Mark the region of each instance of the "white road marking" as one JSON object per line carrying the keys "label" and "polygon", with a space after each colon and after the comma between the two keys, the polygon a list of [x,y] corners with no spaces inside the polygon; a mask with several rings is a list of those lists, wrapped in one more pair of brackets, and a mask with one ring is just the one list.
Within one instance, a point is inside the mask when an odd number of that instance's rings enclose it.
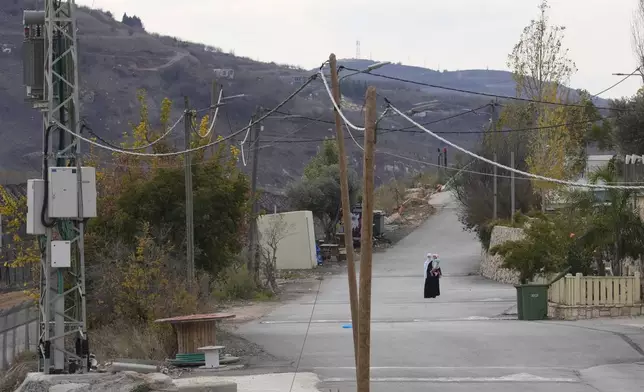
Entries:
{"label": "white road marking", "polygon": [[[408,370],[412,371],[419,370],[427,371],[438,370],[456,370],[460,371],[475,370],[540,370],[573,371],[573,368],[555,367],[527,366],[482,366],[470,367],[466,366],[462,367],[448,366],[420,366],[416,367],[404,366],[372,366],[369,368],[373,371],[384,370],[396,370],[403,371]],[[346,366],[344,367],[314,367],[313,370],[355,370],[355,366]]]}
{"label": "white road marking", "polygon": [[[423,382],[454,383],[579,383],[579,379],[567,378],[551,378],[541,377],[525,373],[521,373],[499,377],[393,377],[371,378],[371,382],[390,383]],[[327,378],[322,381],[330,383],[335,382],[347,382],[354,381],[356,378]]]}
{"label": "white road marking", "polygon": [[[476,321],[509,321],[516,320],[516,317],[508,316],[496,317],[468,316],[470,317],[458,318],[430,319],[394,319],[386,320],[388,319],[380,320],[376,319],[371,321],[372,324],[377,323],[419,323],[442,322]],[[310,320],[266,320],[264,321],[260,321],[260,324],[270,325],[285,324],[308,324]],[[349,320],[342,320],[338,319],[334,320],[329,320],[324,319],[320,320],[311,320],[310,324],[346,324],[352,322]]]}
{"label": "white road marking", "polygon": [[[197,377],[178,379],[173,381],[176,386],[180,388],[185,388],[192,387],[196,390],[201,387],[205,390],[209,386],[218,381],[231,381],[236,383],[239,392],[282,392],[291,390],[293,392],[319,392],[316,386],[320,380],[316,374],[304,373],[278,373],[243,376],[227,376]],[[293,389],[290,388],[293,382]]]}

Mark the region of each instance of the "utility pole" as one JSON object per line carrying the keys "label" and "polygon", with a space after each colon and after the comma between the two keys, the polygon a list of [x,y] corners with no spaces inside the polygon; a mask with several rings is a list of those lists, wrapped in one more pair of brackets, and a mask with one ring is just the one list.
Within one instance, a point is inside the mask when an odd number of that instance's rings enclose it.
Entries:
{"label": "utility pole", "polygon": [[[514,217],[516,209],[516,205],[515,204],[516,200],[515,195],[515,173],[513,170],[511,173],[511,221],[514,222]],[[511,151],[511,168],[515,170],[515,156],[514,151]]]}
{"label": "utility pole", "polygon": [[[258,207],[256,197],[257,199],[257,180],[258,174],[260,133],[262,126],[259,122],[253,126],[252,132],[253,134],[251,146],[253,151],[253,156],[251,180],[251,200],[252,204],[251,215],[251,219],[249,231],[249,236],[250,252],[248,264],[248,268],[250,273],[257,278],[258,267],[257,262],[258,231],[257,224]],[[258,106],[252,122],[257,121],[261,116],[262,109]]]}
{"label": "utility pole", "polygon": [[[194,283],[195,275],[194,246],[193,192],[192,177],[192,166],[191,153],[187,151],[184,155],[185,183],[185,197],[186,231],[187,263],[187,287],[191,291]],[[185,110],[184,115],[184,144],[185,150],[189,150],[191,146],[192,116],[189,105],[189,100],[187,96],[184,97]]]}
{"label": "utility pole", "polygon": [[[74,0],[45,0],[45,10],[25,10],[23,16],[24,38],[24,82],[28,99],[43,116],[43,154],[42,179],[28,180],[33,191],[28,197],[29,220],[26,233],[40,236],[43,245],[39,305],[39,335],[38,340],[39,370],[47,374],[88,372],[90,367],[87,332],[84,239],[85,219],[95,217],[95,170],[81,166],[81,141],[75,135],[80,134],[80,90],[78,68],[77,28],[75,14],[76,8]],[[58,137],[58,143],[52,143],[54,130]],[[60,186],[62,181],[69,181],[65,187]],[[69,190],[72,183],[76,189]]]}
{"label": "utility pole", "polygon": [[364,174],[362,216],[361,249],[359,308],[360,319],[359,324],[359,364],[357,386],[358,392],[369,392],[370,388],[370,336],[371,314],[372,260],[373,234],[374,170],[375,142],[375,134],[377,118],[376,97],[376,91],[374,87],[369,87],[366,94],[365,117],[365,131],[364,162],[363,166]]}
{"label": "utility pole", "polygon": [[[347,166],[348,166],[345,148],[345,142],[342,124],[342,120],[340,115],[334,105],[334,115],[336,134],[339,156],[341,196],[342,214],[344,233],[348,275],[348,280],[354,349],[354,359],[356,367],[356,376],[358,369],[358,361],[359,351],[358,340],[359,330],[358,307],[358,292],[354,259],[353,237],[350,198],[349,192]],[[331,77],[333,98],[339,106],[341,102],[341,96],[337,68],[337,62],[335,54],[331,54],[329,58]]]}
{"label": "utility pole", "polygon": [[[494,172],[493,181],[493,218],[495,221],[498,217],[498,177],[497,179],[498,173],[498,169],[496,165],[494,165],[493,168],[493,174]],[[497,160],[497,155],[495,152],[493,155],[493,160],[496,164]]]}
{"label": "utility pole", "polygon": [[[493,167],[494,178],[493,179],[493,197],[494,201],[493,210],[493,219],[498,219],[498,169],[495,164]],[[491,108],[492,114],[491,118],[492,126],[492,130],[494,133],[492,137],[496,138],[496,134],[498,122],[498,114],[496,109],[497,105],[496,101],[491,102]],[[498,154],[494,153],[493,158],[494,162],[497,163],[497,155]]]}
{"label": "utility pole", "polygon": [[[221,100],[221,92],[219,95],[218,92],[217,84],[216,80],[213,80],[211,86],[211,98],[210,103],[211,107],[210,114],[211,112],[210,119],[212,123],[213,131],[214,133],[214,124],[215,124],[218,112],[220,100]],[[212,140],[212,134],[211,134],[209,140]],[[217,148],[214,145],[213,148]]]}

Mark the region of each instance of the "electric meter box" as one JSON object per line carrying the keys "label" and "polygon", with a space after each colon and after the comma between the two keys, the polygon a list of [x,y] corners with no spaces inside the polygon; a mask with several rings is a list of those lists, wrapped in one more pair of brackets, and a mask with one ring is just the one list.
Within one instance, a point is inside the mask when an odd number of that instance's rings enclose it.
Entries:
{"label": "electric meter box", "polygon": [[41,214],[45,197],[45,191],[44,180],[40,179],[31,179],[27,181],[27,213],[26,230],[27,234],[36,235],[44,235],[46,232],[46,228],[42,223]]}
{"label": "electric meter box", "polygon": [[[48,216],[52,218],[74,218],[78,217],[78,178],[77,167],[50,167],[48,174]],[[82,167],[81,171],[82,179],[83,218],[91,218],[97,216],[97,206],[96,173],[94,167]]]}
{"label": "electric meter box", "polygon": [[51,266],[55,268],[71,268],[71,241],[62,241],[51,241]]}

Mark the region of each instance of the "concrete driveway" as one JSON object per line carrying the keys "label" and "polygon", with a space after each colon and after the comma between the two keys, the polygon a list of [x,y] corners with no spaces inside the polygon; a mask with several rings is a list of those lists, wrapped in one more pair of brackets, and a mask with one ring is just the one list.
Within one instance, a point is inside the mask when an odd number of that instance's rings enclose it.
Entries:
{"label": "concrete driveway", "polygon": [[[372,314],[372,391],[478,391],[571,392],[644,391],[644,319],[576,322],[524,322],[516,320],[515,288],[491,282],[476,275],[480,258],[480,247],[474,235],[463,231],[457,219],[454,201],[449,193],[440,193],[433,200],[440,210],[421,227],[387,252],[374,254]],[[346,273],[321,280],[319,290],[280,307],[261,320],[242,326],[238,331],[246,338],[263,346],[270,354],[290,360],[303,378],[315,373],[320,381],[317,387],[322,391],[356,391],[351,329],[343,328],[350,320]],[[442,261],[441,297],[434,300],[422,299],[424,255],[428,252],[439,253]],[[291,385],[284,385],[285,392]]]}

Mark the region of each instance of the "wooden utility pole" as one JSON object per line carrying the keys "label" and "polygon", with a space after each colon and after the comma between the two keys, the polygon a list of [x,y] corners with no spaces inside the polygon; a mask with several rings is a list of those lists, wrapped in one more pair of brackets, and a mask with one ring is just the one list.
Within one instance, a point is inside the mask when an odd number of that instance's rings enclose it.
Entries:
{"label": "wooden utility pole", "polygon": [[[251,177],[251,201],[252,203],[250,228],[249,233],[249,238],[250,252],[248,266],[249,273],[251,273],[257,280],[257,274],[258,270],[257,261],[258,232],[257,223],[258,208],[257,203],[257,183],[259,156],[259,145],[261,128],[261,124],[258,123],[253,126],[252,131],[253,137],[250,145],[253,152],[252,170]],[[261,108],[257,107],[253,120],[253,122],[258,120],[261,116]]]}
{"label": "wooden utility pole", "polygon": [[358,392],[368,392],[370,388],[370,334],[371,312],[372,260],[373,232],[374,172],[375,136],[377,116],[376,99],[376,91],[374,87],[369,87],[366,94],[365,117],[364,174],[362,214],[360,281],[359,304],[359,338],[358,373],[357,388]]}
{"label": "wooden utility pole", "polygon": [[[340,115],[334,106],[336,137],[339,155],[341,197],[342,213],[348,274],[349,294],[354,347],[354,357],[357,375],[359,349],[358,346],[359,322],[358,317],[358,293],[354,257],[351,210],[348,180],[348,167],[342,121]],[[337,63],[335,54],[329,55],[333,98],[340,107],[341,96],[337,68]]]}
{"label": "wooden utility pole", "polygon": [[[186,233],[187,261],[187,281],[188,289],[191,290],[195,276],[194,245],[193,193],[192,178],[192,167],[191,154],[187,151],[184,156],[185,180],[185,197]],[[184,97],[185,108],[184,125],[184,147],[186,151],[191,148],[192,114],[190,110],[188,96]]]}
{"label": "wooden utility pole", "polygon": [[[516,200],[515,191],[515,173],[513,170],[511,173],[511,222],[514,222],[514,217],[516,209],[516,205],[515,204]],[[511,163],[511,168],[515,170],[515,156],[514,151],[511,151],[511,157],[510,155]]]}
{"label": "wooden utility pole", "polygon": [[[211,101],[210,120],[212,124],[213,128],[213,134],[214,132],[214,126],[218,112],[219,97],[217,83],[214,79],[211,86]],[[209,140],[212,140],[212,133],[209,137]],[[213,151],[217,148],[213,145]]]}
{"label": "wooden utility pole", "polygon": [[[497,177],[498,173],[498,169],[496,165],[494,165],[493,168],[494,177],[493,178],[493,218],[495,221],[498,217],[498,181]],[[497,162],[497,154],[495,153],[494,152],[493,157],[494,162]]]}
{"label": "wooden utility pole", "polygon": [[[498,169],[495,164],[493,167],[494,178],[493,176],[493,219],[497,220],[498,216]],[[492,114],[491,120],[492,124],[492,131],[495,132],[492,136],[496,140],[497,122],[496,102],[492,102],[491,106]],[[493,158],[494,162],[497,163],[497,155],[498,154],[494,153]]]}

